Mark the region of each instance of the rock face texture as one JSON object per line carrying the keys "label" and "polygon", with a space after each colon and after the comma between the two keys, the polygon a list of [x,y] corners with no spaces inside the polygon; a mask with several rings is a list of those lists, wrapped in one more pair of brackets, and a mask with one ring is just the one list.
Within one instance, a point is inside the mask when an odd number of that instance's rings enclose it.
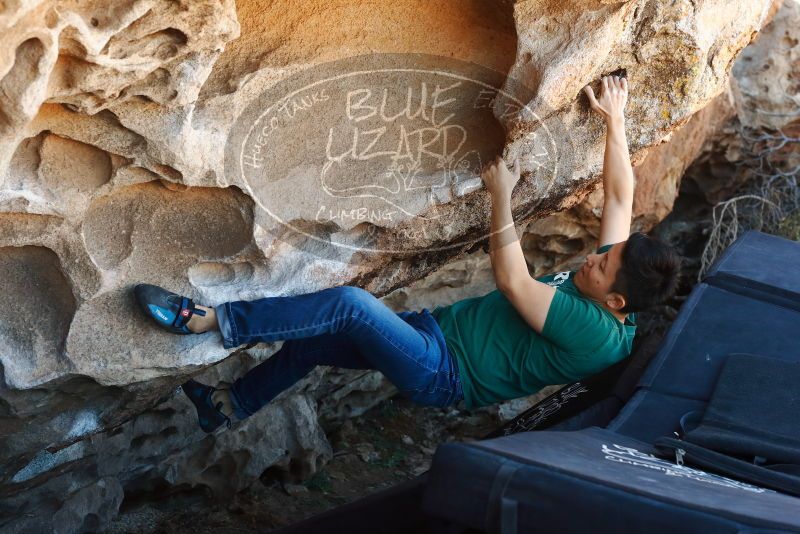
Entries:
{"label": "rock face texture", "polygon": [[[670,212],[683,175],[690,164],[702,155],[706,161],[707,176],[700,177],[700,186],[716,189],[708,198],[718,202],[726,199],[725,191],[729,191],[744,179],[740,171],[731,177],[731,168],[740,157],[741,139],[737,132],[741,130],[795,128],[800,118],[800,86],[798,82],[800,43],[797,36],[800,19],[800,2],[793,0],[773,5],[772,11],[780,9],[777,16],[769,15],[771,21],[742,52],[732,66],[729,86],[705,107],[693,115],[685,125],[666,136],[662,143],[648,150],[643,161],[634,168],[636,183],[633,214],[633,231],[646,231]],[[532,222],[524,230],[522,241],[531,272],[537,276],[556,270],[571,269],[596,247],[603,198],[602,189],[598,187],[572,208]]]}
{"label": "rock face texture", "polygon": [[780,13],[756,38],[756,45],[746,48],[732,69],[733,90],[736,96],[737,113],[742,123],[751,128],[763,127],[777,130],[800,118],[800,108],[797,103],[800,96],[800,48],[796,29],[800,23],[800,3],[793,1],[783,3]]}
{"label": "rock face texture", "polygon": [[377,373],[318,369],[271,405],[226,434],[206,437],[194,426],[190,404],[173,392],[188,377],[202,371],[200,381],[229,381],[274,351],[272,344],[230,354],[214,333],[185,339],[155,330],[135,309],[130,287],[137,282],[156,283],[211,305],[230,300],[296,294],[342,284],[360,285],[380,297],[409,285],[451,262],[424,291],[394,293],[387,304],[414,309],[438,304],[492,288],[484,254],[490,207],[477,172],[483,162],[498,153],[520,158],[523,174],[512,204],[533,274],[563,268],[590,248],[597,229],[604,126],[589,109],[580,89],[608,73],[624,71],[629,79],[628,136],[637,174],[636,227],[645,230],[669,212],[681,174],[726,117],[763,106],[784,114],[791,101],[777,99],[762,71],[789,81],[784,96],[797,93],[797,2],[788,0],[762,41],[744,52],[747,63],[733,63],[781,5],[771,0],[485,1],[422,2],[276,1],[43,2],[6,1],[0,7],[0,466],[0,528],[75,531],[98,528],[116,514],[124,495],[205,484],[221,494],[242,489],[271,467],[296,477],[312,474],[331,452],[318,420],[353,416],[394,392]]}

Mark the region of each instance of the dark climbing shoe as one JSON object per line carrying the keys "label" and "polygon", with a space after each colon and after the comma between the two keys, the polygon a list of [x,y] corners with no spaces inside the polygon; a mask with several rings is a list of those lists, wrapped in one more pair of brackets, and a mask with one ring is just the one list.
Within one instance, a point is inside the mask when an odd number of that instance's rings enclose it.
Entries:
{"label": "dark climbing shoe", "polygon": [[200,383],[190,379],[180,387],[194,405],[197,411],[199,423],[202,430],[207,433],[212,433],[224,423],[230,428],[231,426],[231,419],[221,412],[220,408],[224,403],[218,402],[216,406],[213,404],[212,395],[216,388],[206,385]]}
{"label": "dark climbing shoe", "polygon": [[137,284],[134,290],[136,299],[143,312],[150,317],[161,327],[173,333],[180,334],[193,334],[186,325],[194,314],[205,316],[207,312],[196,307],[192,299],[175,294],[157,286],[146,284]]}

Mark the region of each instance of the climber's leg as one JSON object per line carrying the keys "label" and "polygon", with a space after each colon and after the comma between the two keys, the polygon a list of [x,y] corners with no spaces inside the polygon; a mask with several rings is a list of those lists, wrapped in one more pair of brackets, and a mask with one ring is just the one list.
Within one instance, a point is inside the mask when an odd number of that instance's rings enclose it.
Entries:
{"label": "climber's leg", "polygon": [[217,306],[216,310],[224,345],[229,348],[250,342],[287,340],[278,353],[249,372],[233,385],[232,391],[239,410],[251,414],[310,371],[316,365],[379,369],[403,393],[421,404],[446,405],[458,399],[461,393],[457,375],[452,359],[427,332],[418,330],[368,292],[357,287],[341,286],[312,293],[288,297],[269,297],[249,302],[232,302]]}
{"label": "climber's leg", "polygon": [[230,387],[230,396],[234,413],[238,419],[243,419],[256,412],[279,394],[304,377],[318,365],[327,365],[351,369],[372,369],[370,363],[361,357],[358,346],[344,333],[321,335],[307,338],[286,340],[277,352],[236,380]]}

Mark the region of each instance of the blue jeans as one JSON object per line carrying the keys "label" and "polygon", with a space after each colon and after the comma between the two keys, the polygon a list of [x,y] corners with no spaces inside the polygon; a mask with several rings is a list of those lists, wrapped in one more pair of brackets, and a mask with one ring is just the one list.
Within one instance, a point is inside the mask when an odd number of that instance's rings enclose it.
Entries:
{"label": "blue jeans", "polygon": [[267,297],[253,301],[227,302],[214,307],[225,348],[233,348],[246,343],[285,340],[276,353],[235,381],[230,390],[236,415],[241,419],[253,414],[284,390],[305,376],[318,364],[353,369],[373,369],[381,371],[402,393],[416,403],[441,407],[450,405],[464,398],[455,360],[447,351],[441,331],[428,311],[396,313],[367,291],[354,286],[339,286],[311,293],[292,296]]}

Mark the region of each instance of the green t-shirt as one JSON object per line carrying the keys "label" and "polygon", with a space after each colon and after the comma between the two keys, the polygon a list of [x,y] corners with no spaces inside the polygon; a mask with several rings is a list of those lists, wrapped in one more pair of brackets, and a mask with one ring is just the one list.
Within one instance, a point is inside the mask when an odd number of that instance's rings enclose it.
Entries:
{"label": "green t-shirt", "polygon": [[[448,306],[435,308],[432,312],[444,335],[448,349],[456,358],[467,407],[473,408],[532,394],[548,385],[569,383],[597,373],[630,355],[635,329],[635,314],[629,314],[624,324],[601,306],[582,295],[573,283],[574,270],[547,275],[536,279],[557,288],[540,335],[522,317],[498,289],[481,296],[465,299]],[[604,253],[611,245],[598,248],[598,253]]]}

